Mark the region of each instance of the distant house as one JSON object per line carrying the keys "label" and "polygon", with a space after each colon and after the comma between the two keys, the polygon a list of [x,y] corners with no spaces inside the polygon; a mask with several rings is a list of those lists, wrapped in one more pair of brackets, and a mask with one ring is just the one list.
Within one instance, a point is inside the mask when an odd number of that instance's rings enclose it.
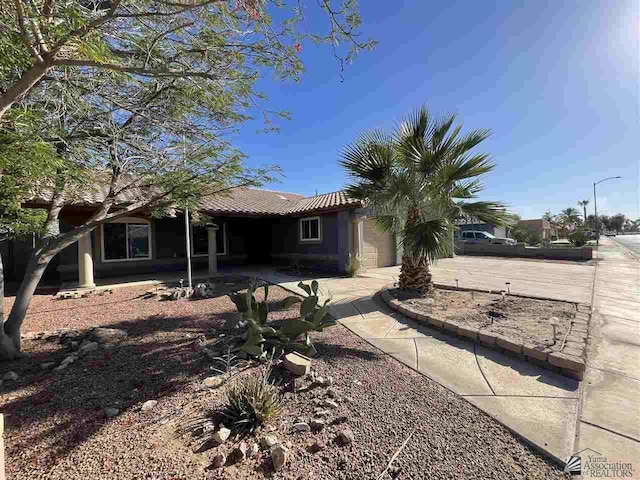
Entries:
{"label": "distant house", "polygon": [[530,232],[538,233],[542,236],[543,240],[554,240],[558,238],[559,228],[555,225],[549,221],[541,218],[542,219],[535,219],[521,220],[516,224],[516,228],[521,228]]}
{"label": "distant house", "polygon": [[[211,222],[205,225],[193,223],[190,227],[191,252],[193,267],[214,273],[220,264],[299,264],[310,268],[344,272],[351,257],[360,258],[363,269],[399,264],[397,244],[393,234],[380,232],[375,226],[373,218],[360,201],[347,197],[344,192],[335,192],[309,197],[297,194],[250,188],[235,188],[228,194],[202,199],[196,213],[206,216]],[[132,274],[184,270],[186,266],[185,221],[183,213],[177,210],[173,216],[161,218],[152,217],[151,212],[141,212],[135,216],[123,218],[98,226],[94,231],[60,253],[49,269],[51,276],[63,281],[80,278],[81,286],[91,286],[94,278],[120,276]],[[104,190],[85,191],[82,196],[62,209],[60,216],[61,230],[68,231],[83,223],[104,200]],[[33,245],[2,245],[13,277],[18,280],[24,272],[23,260],[27,259]],[[50,202],[43,198],[31,200],[25,207],[47,208]],[[125,205],[131,198],[117,199]]]}
{"label": "distant house", "polygon": [[460,229],[456,232],[456,236],[459,236],[461,232],[468,231],[482,231],[487,232],[497,237],[508,238],[511,231],[511,226],[498,226],[488,223],[480,221],[474,218],[463,218],[456,220],[455,224]]}

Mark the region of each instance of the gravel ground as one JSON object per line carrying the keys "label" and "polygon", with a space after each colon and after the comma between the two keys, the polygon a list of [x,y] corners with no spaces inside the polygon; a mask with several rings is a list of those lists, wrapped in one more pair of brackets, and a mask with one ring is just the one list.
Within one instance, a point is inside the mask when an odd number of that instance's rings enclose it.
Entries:
{"label": "gravel ground", "polygon": [[[553,330],[549,320],[552,316],[558,318],[557,338],[562,338],[569,328],[576,311],[574,304],[560,301],[534,299],[507,295],[504,300],[501,295],[476,292],[437,289],[428,297],[416,297],[398,289],[391,289],[390,294],[417,309],[426,313],[431,313],[437,318],[454,320],[458,323],[480,329],[481,331],[494,333],[535,345],[547,346],[553,350],[559,350],[561,342],[554,345]],[[433,298],[433,306],[426,302]]]}
{"label": "gravel ground", "polygon": [[[40,302],[24,323],[31,331],[73,326],[99,324],[126,330],[130,337],[122,344],[84,356],[61,372],[41,372],[39,363],[64,357],[64,347],[56,342],[26,340],[24,348],[33,357],[0,367],[0,376],[12,369],[20,375],[19,380],[0,385],[0,401],[6,424],[5,437],[8,479],[253,479],[257,478],[308,479],[375,479],[414,428],[416,432],[394,464],[401,468],[398,478],[539,479],[564,478],[560,470],[519,442],[512,434],[463,399],[385,355],[339,325],[313,337],[320,355],[312,362],[318,375],[333,376],[340,406],[328,416],[332,425],[317,433],[291,433],[291,425],[296,416],[309,420],[318,401],[327,397],[327,388],[318,387],[293,394],[285,381],[285,411],[272,426],[280,441],[290,446],[291,459],[279,473],[273,473],[266,453],[220,470],[208,469],[216,452],[231,450],[233,442],[196,454],[201,441],[182,431],[183,425],[222,405],[224,388],[213,390],[202,387],[202,380],[211,374],[210,365],[197,346],[197,338],[220,327],[225,317],[235,310],[226,296],[206,300],[173,302],[139,298],[145,289],[129,288],[115,291],[114,295],[89,299]],[[351,446],[341,446],[333,441],[338,430],[347,426],[353,430],[356,439]],[[272,313],[273,320],[295,319],[296,307],[288,311]],[[148,413],[140,412],[141,403],[154,398],[159,403]],[[312,455],[307,449],[315,440],[326,444],[326,449]],[[270,288],[270,299],[279,300],[289,295],[283,289]],[[103,412],[105,407],[117,407],[121,413],[109,420]],[[256,374],[254,367],[240,375]],[[309,382],[297,381],[298,389]],[[73,303],[83,307],[74,312]]]}

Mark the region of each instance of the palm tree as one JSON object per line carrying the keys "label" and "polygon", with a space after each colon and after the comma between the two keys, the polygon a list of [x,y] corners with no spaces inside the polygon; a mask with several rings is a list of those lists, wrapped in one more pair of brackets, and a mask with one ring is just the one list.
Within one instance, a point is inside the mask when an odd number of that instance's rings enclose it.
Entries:
{"label": "palm tree", "polygon": [[482,189],[479,177],[495,168],[487,154],[470,152],[490,135],[489,130],[475,130],[465,135],[461,134],[461,125],[454,126],[455,114],[439,119],[431,118],[425,106],[412,114],[390,134],[379,130],[366,133],[343,151],[341,162],[353,181],[347,188],[347,194],[360,200],[375,213],[376,223],[380,230],[394,232],[402,243],[403,253],[399,287],[424,293],[432,289],[430,263],[453,252],[454,219],[466,216],[497,225],[503,225],[509,217],[502,203],[473,200]]}
{"label": "palm tree", "polygon": [[587,199],[580,201],[577,202],[579,206],[583,206],[583,210],[584,216],[583,216],[585,224],[586,224],[587,218],[587,212],[586,208],[589,203],[589,200],[585,200]]}
{"label": "palm tree", "polygon": [[568,207],[561,211],[559,217],[563,225],[576,224],[581,221],[580,216],[578,210],[572,207]]}

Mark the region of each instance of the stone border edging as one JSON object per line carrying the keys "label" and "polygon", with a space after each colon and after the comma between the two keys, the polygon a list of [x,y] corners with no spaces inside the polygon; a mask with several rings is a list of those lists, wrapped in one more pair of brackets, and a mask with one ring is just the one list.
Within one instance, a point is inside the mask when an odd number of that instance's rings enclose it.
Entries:
{"label": "stone border edging", "polygon": [[[591,315],[591,306],[587,304],[568,302],[576,304],[576,314],[570,325],[570,329],[564,341],[564,346],[560,352],[552,352],[542,346],[526,343],[497,334],[489,332],[484,332],[474,327],[461,325],[452,320],[441,319],[417,310],[403,304],[392,296],[388,288],[384,288],[381,292],[381,298],[392,309],[411,319],[465,339],[474,341],[492,349],[501,349],[508,353],[517,355],[543,368],[562,373],[566,376],[579,380],[583,379],[586,366],[587,342],[589,326]],[[476,291],[484,293],[500,293],[499,291],[454,287],[447,285],[436,285],[437,288],[462,291]],[[542,297],[510,294],[510,296],[556,301],[558,300]]]}

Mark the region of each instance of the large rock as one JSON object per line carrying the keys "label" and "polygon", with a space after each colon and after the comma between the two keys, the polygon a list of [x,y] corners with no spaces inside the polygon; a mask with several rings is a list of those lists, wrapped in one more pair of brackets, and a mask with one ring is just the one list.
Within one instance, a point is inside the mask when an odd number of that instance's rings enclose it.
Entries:
{"label": "large rock", "polygon": [[309,373],[310,368],[311,364],[311,359],[303,355],[296,352],[293,352],[286,355],[283,360],[283,367],[292,373],[297,376],[303,376]]}
{"label": "large rock", "polygon": [[99,327],[94,329],[91,333],[91,335],[96,342],[103,344],[111,344],[118,343],[126,339],[128,336],[127,332],[123,330],[117,329]]}
{"label": "large rock", "polygon": [[270,451],[271,458],[273,465],[275,471],[279,471],[283,467],[286,462],[288,458],[288,449],[282,445],[278,444],[272,447]]}

